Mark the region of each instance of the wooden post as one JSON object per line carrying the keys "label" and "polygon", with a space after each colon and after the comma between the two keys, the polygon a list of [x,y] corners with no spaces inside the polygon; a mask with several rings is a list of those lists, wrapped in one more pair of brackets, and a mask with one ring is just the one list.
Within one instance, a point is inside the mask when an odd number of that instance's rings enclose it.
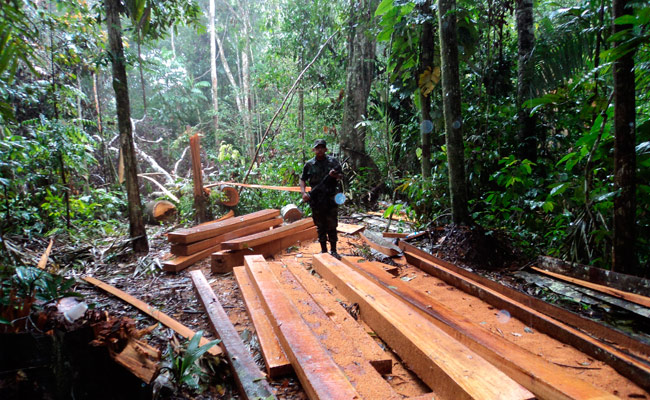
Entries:
{"label": "wooden post", "polygon": [[199,134],[196,134],[190,137],[190,149],[192,166],[194,189],[194,203],[196,214],[196,218],[200,224],[207,221],[211,218],[208,213],[206,201],[203,191],[201,162],[200,155],[200,141]]}

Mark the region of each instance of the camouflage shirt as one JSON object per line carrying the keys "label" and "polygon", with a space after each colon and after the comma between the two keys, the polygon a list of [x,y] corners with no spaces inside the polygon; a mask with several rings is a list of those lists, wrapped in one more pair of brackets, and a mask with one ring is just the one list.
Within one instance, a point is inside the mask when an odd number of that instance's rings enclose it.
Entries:
{"label": "camouflage shirt", "polygon": [[[315,157],[306,162],[301,177],[302,180],[309,184],[313,190],[322,182],[325,177],[329,175],[329,171],[333,169],[341,171],[341,166],[337,159],[326,154],[323,160],[317,160]],[[334,196],[338,190],[338,180],[330,177],[320,186],[320,190],[315,191],[312,195],[312,200],[321,201]]]}

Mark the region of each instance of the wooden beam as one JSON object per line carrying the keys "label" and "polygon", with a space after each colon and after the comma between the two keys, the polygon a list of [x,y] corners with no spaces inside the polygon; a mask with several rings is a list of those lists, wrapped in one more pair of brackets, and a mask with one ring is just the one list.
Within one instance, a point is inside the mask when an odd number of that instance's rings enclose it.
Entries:
{"label": "wooden beam", "polygon": [[621,299],[650,308],[650,298],[648,297],[633,293],[627,292],[601,285],[596,284],[564,275],[554,272],[544,270],[533,266],[532,269],[540,273],[568,282],[604,293],[612,296]]}
{"label": "wooden beam", "polygon": [[281,225],[283,222],[282,218],[278,217],[268,220],[256,223],[222,234],[218,236],[189,244],[172,244],[170,252],[173,254],[180,256],[184,256],[194,254],[202,250],[212,247],[225,241],[263,231],[267,230],[273,227]]}
{"label": "wooden beam", "polygon": [[283,350],[268,318],[257,294],[244,267],[234,267],[233,273],[239,286],[246,307],[251,320],[254,326],[260,346],[261,352],[264,359],[268,377],[275,378],[293,372],[292,367]]}
{"label": "wooden beam", "polygon": [[389,241],[377,234],[367,231],[360,234],[363,241],[370,247],[390,257],[397,257],[400,253],[400,249]]}
{"label": "wooden beam", "polygon": [[310,218],[306,218],[281,227],[253,234],[224,241],[222,244],[222,249],[240,250],[250,248],[278,240],[314,226],[314,221]]}
{"label": "wooden beam", "polygon": [[[117,297],[138,309],[153,318],[182,336],[189,340],[194,336],[195,332],[169,316],[144,302],[130,295],[125,292],[92,277],[83,277],[82,279],[87,282]],[[219,356],[223,354],[220,347],[214,346],[207,352],[214,356]],[[203,336],[200,341],[200,346],[210,342]]]}
{"label": "wooden beam", "polygon": [[360,399],[359,395],[355,390],[342,372],[327,353],[296,310],[291,302],[284,294],[279,283],[261,255],[246,256],[245,261],[246,268],[274,327],[276,333],[305,391],[310,399]]}
{"label": "wooden beam", "polygon": [[318,278],[313,275],[302,265],[296,262],[289,262],[285,265],[301,286],[305,288],[312,298],[331,320],[342,328],[345,333],[374,368],[378,372],[383,375],[392,374],[392,359],[365,330],[343,307],[335,297],[323,285]]}
{"label": "wooden beam", "polygon": [[191,255],[185,256],[178,256],[163,262],[163,270],[167,272],[178,272],[192,265],[197,262],[202,260],[208,257],[213,253],[221,249],[221,244],[218,244],[198,252]]}
{"label": "wooden beam", "polygon": [[578,379],[570,379],[563,369],[485,329],[422,292],[414,289],[404,282],[387,273],[381,268],[358,257],[343,257],[343,262],[361,272],[367,277],[393,295],[414,307],[423,315],[427,317],[438,327],[476,352],[540,398],[565,399],[616,399],[617,397],[594,387],[590,384]]}
{"label": "wooden beam", "polygon": [[346,334],[341,325],[334,322],[316,302],[305,288],[301,285],[293,274],[282,262],[268,262],[267,264],[275,276],[284,292],[309,328],[334,361],[339,367],[356,390],[363,399],[387,399],[401,400],[401,398],[373,367],[353,339]]}
{"label": "wooden beam", "polygon": [[382,232],[382,236],[385,238],[404,238],[408,236],[409,234],[410,233],[391,232]]}
{"label": "wooden beam", "polygon": [[196,226],[201,226],[210,224],[216,222],[222,221],[226,219],[234,217],[234,210],[229,210],[227,213],[220,217],[215,220],[206,222],[198,225]]}
{"label": "wooden beam", "polygon": [[259,211],[242,216],[230,218],[225,220],[208,224],[204,224],[191,228],[183,229],[168,233],[168,240],[173,243],[187,244],[214,237],[227,232],[233,230],[255,223],[276,217],[280,214],[279,210],[273,209]]}
{"label": "wooden beam", "polygon": [[341,223],[339,222],[337,225],[337,231],[345,234],[352,235],[360,232],[364,230],[365,226],[364,225],[360,225]]}
{"label": "wooden beam", "polygon": [[539,256],[537,262],[539,267],[552,272],[558,273],[582,280],[627,292],[635,293],[643,296],[650,297],[650,280],[631,275],[624,274],[577,263],[573,263],[547,256]]}
{"label": "wooden beam", "polygon": [[[574,313],[503,285],[461,268],[434,256],[410,244],[400,241],[399,246],[405,251],[441,266],[470,280],[487,287],[541,313],[545,314],[570,326],[585,332],[594,337],[608,343],[646,355],[650,357],[650,346],[623,333],[592,320],[584,318]],[[527,318],[521,320],[526,322],[531,318]]]}
{"label": "wooden beam", "polygon": [[646,390],[650,390],[650,366],[625,353],[607,344],[601,342],[580,331],[535,310],[499,292],[465,277],[442,266],[406,251],[405,255],[409,263],[418,267],[429,274],[435,276],[456,287],[479,298],[500,309],[505,309],[513,316],[531,327],[574,347],[591,356],[606,363],[615,369],[621,374]]}
{"label": "wooden beam", "polygon": [[246,399],[275,399],[273,392],[265,377],[259,369],[231,322],[206,279],[200,270],[190,271],[190,276],[193,282],[197,296],[203,305],[210,322],[214,329],[216,334],[221,341],[221,345],[225,351],[239,389],[240,394]]}
{"label": "wooden beam", "polygon": [[221,251],[212,254],[211,261],[211,271],[214,273],[226,273],[232,271],[233,267],[244,265],[244,256],[251,255],[261,255],[265,257],[270,257],[299,242],[310,241],[317,238],[317,231],[315,226],[311,228],[295,233],[290,236],[285,237],[273,242],[266,243],[249,249],[233,251]]}
{"label": "wooden beam", "polygon": [[358,302],[361,312],[361,317],[402,359],[420,378],[442,398],[449,399],[534,399],[533,394],[512,380],[501,371],[445,333],[411,307],[400,301],[360,274],[328,254],[314,254],[313,265],[317,272],[331,283],[350,301]]}
{"label": "wooden beam", "polygon": [[[280,191],[299,192],[301,191],[300,187],[277,186],[273,186],[254,184],[247,184],[232,182],[217,182],[204,186],[207,188],[224,185],[244,187],[250,188],[254,188],[274,190]],[[309,191],[310,187],[305,188]]]}

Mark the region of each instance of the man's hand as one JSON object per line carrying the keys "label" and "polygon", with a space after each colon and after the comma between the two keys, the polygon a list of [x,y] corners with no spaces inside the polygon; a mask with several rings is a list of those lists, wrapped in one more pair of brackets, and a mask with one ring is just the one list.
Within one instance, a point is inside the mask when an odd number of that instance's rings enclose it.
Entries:
{"label": "man's hand", "polygon": [[310,197],[309,193],[305,192],[302,192],[302,198],[303,202],[308,203],[310,201]]}
{"label": "man's hand", "polygon": [[335,169],[331,169],[329,172],[329,175],[337,180],[342,178],[343,174]]}

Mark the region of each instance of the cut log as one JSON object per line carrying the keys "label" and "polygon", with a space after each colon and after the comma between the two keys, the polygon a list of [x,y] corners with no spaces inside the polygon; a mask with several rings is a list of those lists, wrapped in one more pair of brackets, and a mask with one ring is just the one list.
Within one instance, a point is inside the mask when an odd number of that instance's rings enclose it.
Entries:
{"label": "cut log", "polygon": [[268,376],[274,378],[293,372],[293,369],[282,348],[257,294],[244,267],[234,267],[233,273],[239,286],[246,307],[251,320],[254,326],[264,360]]}
{"label": "cut log", "polygon": [[271,219],[279,215],[279,210],[270,209],[259,211],[242,216],[230,218],[222,221],[202,225],[191,228],[183,229],[168,233],[168,240],[173,243],[187,244],[214,237],[227,232],[233,230],[255,223]]}
{"label": "cut log", "polygon": [[281,214],[284,221],[290,223],[299,220],[303,217],[302,211],[294,204],[288,204],[281,208]]}
{"label": "cut log", "polygon": [[164,222],[169,222],[174,219],[177,213],[176,206],[172,203],[163,199],[158,201],[151,201],[146,204],[144,214],[146,222],[152,224]]}
{"label": "cut log", "polygon": [[[89,277],[82,277],[83,280],[115,296],[128,303],[153,318],[182,336],[189,340],[194,336],[195,332],[164,313],[142,301],[124,292],[95,278]],[[207,352],[214,356],[220,356],[222,353],[221,348],[214,346]],[[208,344],[208,340],[202,337],[200,341],[200,345]]]}
{"label": "cut log", "polygon": [[400,301],[360,274],[327,253],[313,255],[313,265],[317,272],[331,283],[350,301],[357,302],[361,310],[361,317],[402,359],[439,397],[446,399],[533,399],[534,395],[475,353],[445,333],[411,307]]}
{"label": "cut log", "polygon": [[329,318],[341,327],[345,333],[374,368],[379,373],[383,375],[392,373],[392,359],[351,315],[323,285],[319,280],[302,266],[296,262],[288,262],[286,265],[293,275],[307,291],[318,305],[326,314]]}
{"label": "cut log", "polygon": [[[621,374],[646,390],[650,390],[650,366],[623,352],[618,350],[610,345],[600,342],[584,333],[537,311],[529,306],[533,301],[522,303],[502,293],[511,294],[523,299],[531,297],[512,290],[505,290],[502,285],[497,284],[490,287],[466,277],[448,267],[407,251],[405,254],[407,261],[425,272],[477,297],[498,308],[507,310],[512,316],[524,322],[531,327],[574,347],[583,352],[611,366]],[[461,268],[452,265],[456,270]],[[501,292],[492,288],[500,288]]]}
{"label": "cut log", "polygon": [[153,379],[157,374],[159,369],[160,355],[160,351],[144,342],[130,337],[125,347],[119,354],[109,350],[110,356],[118,363],[123,366],[148,385]]}
{"label": "cut log", "polygon": [[365,225],[360,225],[341,223],[339,222],[337,227],[337,231],[346,234],[352,235],[362,231],[365,229]]}
{"label": "cut log", "polygon": [[368,231],[366,231],[360,235],[363,241],[370,247],[390,257],[394,257],[398,256],[401,252],[399,248],[388,240],[385,239],[378,234]]}
{"label": "cut log", "polygon": [[252,224],[215,237],[189,244],[172,244],[170,252],[175,255],[182,256],[194,254],[200,251],[217,245],[225,241],[264,231],[277,226],[281,225],[283,221],[281,217],[277,217],[272,219]]}
{"label": "cut log", "polygon": [[568,378],[563,368],[551,363],[532,353],[483,328],[422,292],[414,289],[404,282],[383,271],[383,268],[357,257],[342,257],[343,262],[359,271],[393,295],[414,307],[422,314],[447,333],[476,352],[540,398],[565,399],[615,399],[618,398],[581,380]]}
{"label": "cut log", "polygon": [[627,292],[601,285],[596,284],[564,275],[557,273],[534,267],[531,268],[538,272],[552,277],[558,279],[575,284],[576,285],[595,290],[612,296],[621,299],[641,305],[650,308],[650,298],[648,297],[633,293]]}
{"label": "cut log", "polygon": [[232,271],[233,267],[244,265],[244,256],[249,255],[254,255],[258,254],[267,257],[271,257],[287,248],[300,242],[313,240],[317,238],[317,231],[315,226],[310,228],[272,242],[266,243],[249,249],[232,251],[221,251],[212,254],[211,272],[216,273],[226,273]]}
{"label": "cut log", "polygon": [[216,334],[221,341],[220,345],[225,352],[234,375],[241,395],[246,399],[275,399],[272,389],[257,366],[250,353],[245,346],[203,274],[200,270],[190,271],[190,276],[193,282],[197,295],[203,306],[214,329]]}
{"label": "cut log", "polygon": [[265,308],[277,335],[302,385],[310,399],[360,399],[359,395],[342,372],[327,353],[296,310],[291,302],[284,294],[279,283],[270,269],[263,257],[259,256],[247,256],[245,260],[246,268]]}
{"label": "cut log", "polygon": [[227,207],[235,207],[239,202],[240,198],[239,193],[236,189],[231,186],[223,186],[219,189],[222,195],[222,199],[220,201],[221,204]]}
{"label": "cut log", "polygon": [[210,257],[211,254],[221,249],[221,243],[216,245],[212,246],[193,254],[186,256],[177,256],[171,259],[163,261],[163,270],[167,272],[178,272],[206,258]]}
{"label": "cut log", "polygon": [[314,222],[310,217],[281,227],[234,239],[222,242],[222,249],[239,250],[250,248],[271,242],[276,241],[293,234],[310,228],[314,226]]}

